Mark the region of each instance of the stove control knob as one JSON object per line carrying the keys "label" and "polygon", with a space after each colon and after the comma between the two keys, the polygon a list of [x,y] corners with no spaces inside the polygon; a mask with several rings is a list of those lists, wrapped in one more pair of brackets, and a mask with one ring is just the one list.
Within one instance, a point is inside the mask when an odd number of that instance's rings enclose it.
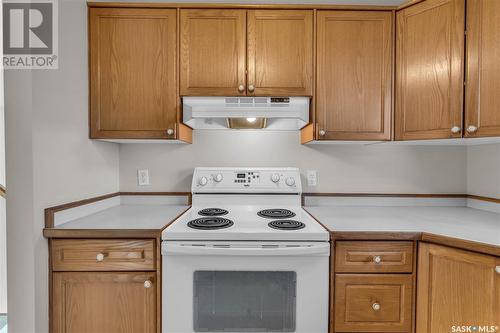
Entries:
{"label": "stove control knob", "polygon": [[223,175],[220,173],[219,173],[215,175],[214,174],[213,178],[215,181],[216,182],[221,182],[223,179]]}
{"label": "stove control knob", "polygon": [[280,179],[280,175],[276,173],[275,173],[271,175],[271,179],[273,181],[271,182],[278,183]]}
{"label": "stove control knob", "polygon": [[204,186],[208,183],[208,179],[207,178],[203,176],[203,177],[200,178],[198,182],[200,184],[198,185]]}
{"label": "stove control knob", "polygon": [[295,185],[295,179],[292,177],[288,177],[285,182],[287,182],[285,183],[289,186],[291,186]]}

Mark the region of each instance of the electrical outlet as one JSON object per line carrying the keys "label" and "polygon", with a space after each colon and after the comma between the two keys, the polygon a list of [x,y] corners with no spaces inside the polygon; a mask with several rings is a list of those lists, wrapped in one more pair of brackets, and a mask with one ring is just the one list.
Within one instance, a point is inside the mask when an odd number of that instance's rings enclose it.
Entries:
{"label": "electrical outlet", "polygon": [[317,186],[317,171],[315,170],[308,170],[306,171],[307,181],[307,185],[310,186]]}
{"label": "electrical outlet", "polygon": [[149,170],[147,169],[139,169],[137,172],[138,185],[141,186],[149,185],[150,184],[149,179]]}

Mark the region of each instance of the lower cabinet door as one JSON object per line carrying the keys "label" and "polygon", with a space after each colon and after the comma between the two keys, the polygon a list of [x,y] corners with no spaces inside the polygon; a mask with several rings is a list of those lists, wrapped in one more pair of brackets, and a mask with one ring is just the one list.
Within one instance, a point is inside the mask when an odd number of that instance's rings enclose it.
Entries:
{"label": "lower cabinet door", "polygon": [[156,295],[157,287],[155,281],[155,273],[129,272],[124,273],[80,272],[54,272],[52,286],[52,332],[57,333],[61,332],[68,333],[135,333],[139,332],[150,333],[156,332]]}
{"label": "lower cabinet door", "polygon": [[413,280],[411,274],[337,274],[335,278],[335,332],[411,332],[412,326],[412,290]]}
{"label": "lower cabinet door", "polygon": [[419,243],[419,250],[416,323],[416,333],[465,332],[498,332],[500,325],[500,257],[491,256],[427,243]]}

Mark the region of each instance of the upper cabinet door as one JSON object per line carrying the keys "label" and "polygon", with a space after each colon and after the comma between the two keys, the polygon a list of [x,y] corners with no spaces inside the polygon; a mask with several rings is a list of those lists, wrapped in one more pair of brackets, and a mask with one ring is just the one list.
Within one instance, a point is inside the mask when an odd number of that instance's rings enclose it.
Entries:
{"label": "upper cabinet door", "polygon": [[320,11],[317,15],[317,117],[319,132],[319,139],[360,140],[390,140],[391,136],[392,86],[392,12],[334,11]]}
{"label": "upper cabinet door", "polygon": [[465,137],[500,136],[500,67],[498,61],[500,57],[500,0],[467,0],[467,58],[465,126]]}
{"label": "upper cabinet door", "polygon": [[248,10],[248,85],[247,90],[250,95],[312,96],[313,71],[313,11],[301,10]]}
{"label": "upper cabinet door", "polygon": [[90,138],[175,138],[177,97],[176,52],[177,48],[176,31],[176,10],[161,9],[91,8],[89,12],[90,90]]}
{"label": "upper cabinet door", "polygon": [[188,9],[181,10],[180,24],[181,28],[180,45],[180,95],[216,95],[220,96],[229,95],[244,95],[246,90],[245,70],[246,62],[246,10],[231,10]]}
{"label": "upper cabinet door", "polygon": [[464,31],[465,10],[464,0],[427,0],[397,12],[396,90],[395,135],[397,140],[435,139],[461,137],[462,133]]}

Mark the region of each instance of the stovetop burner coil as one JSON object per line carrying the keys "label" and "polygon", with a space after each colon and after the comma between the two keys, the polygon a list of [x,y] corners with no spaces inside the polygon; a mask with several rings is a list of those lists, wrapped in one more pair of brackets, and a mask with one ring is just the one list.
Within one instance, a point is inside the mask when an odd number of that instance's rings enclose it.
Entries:
{"label": "stovetop burner coil", "polygon": [[213,230],[222,229],[230,227],[234,224],[234,222],[228,219],[219,217],[202,217],[204,218],[199,218],[188,222],[188,226],[195,229],[206,230]]}
{"label": "stovetop burner coil", "polygon": [[283,230],[296,230],[303,229],[306,225],[302,222],[301,222],[294,220],[275,220],[277,221],[272,221],[268,223],[268,226],[274,229]]}
{"label": "stovetop burner coil", "polygon": [[267,209],[259,211],[257,214],[262,217],[275,219],[278,218],[290,218],[295,216],[296,214],[291,211],[287,209],[281,209],[277,208],[275,209]]}
{"label": "stovetop burner coil", "polygon": [[227,215],[229,212],[227,210],[220,208],[206,208],[201,210],[197,213],[200,215],[207,216],[218,216]]}

